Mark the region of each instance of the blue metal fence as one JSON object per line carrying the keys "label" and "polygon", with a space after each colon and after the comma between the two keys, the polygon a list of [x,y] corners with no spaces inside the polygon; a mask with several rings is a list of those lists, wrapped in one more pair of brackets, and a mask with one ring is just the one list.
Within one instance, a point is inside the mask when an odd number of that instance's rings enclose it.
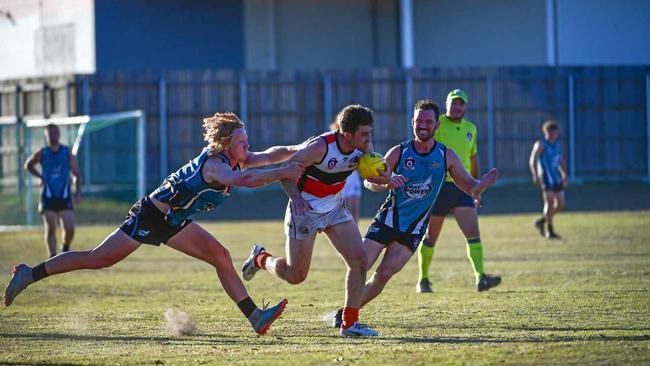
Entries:
{"label": "blue metal fence", "polygon": [[375,110],[374,143],[378,151],[384,152],[392,145],[410,136],[409,121],[414,101],[421,98],[432,98],[444,108],[444,98],[450,89],[463,88],[470,96],[467,118],[477,124],[479,151],[483,169],[493,166],[500,168],[504,181],[528,180],[527,159],[534,140],[541,136],[541,123],[547,119],[555,119],[561,126],[563,150],[573,177],[580,179],[642,179],[650,177],[650,80],[650,67],[535,68],[389,70],[385,69],[321,72],[241,72],[213,70],[154,73],[118,72],[74,77],[53,87],[46,82],[16,89],[22,82],[4,82],[0,92],[1,142],[0,177],[5,188],[18,176],[17,165],[11,162],[21,158],[20,148],[15,148],[16,123],[24,113],[93,114],[139,109],[147,113],[147,155],[148,187],[154,186],[168,173],[194,156],[203,145],[201,119],[218,111],[232,111],[241,115],[249,128],[249,138],[253,149],[263,149],[274,144],[296,143],[325,130],[340,108],[351,103],[365,104]]}

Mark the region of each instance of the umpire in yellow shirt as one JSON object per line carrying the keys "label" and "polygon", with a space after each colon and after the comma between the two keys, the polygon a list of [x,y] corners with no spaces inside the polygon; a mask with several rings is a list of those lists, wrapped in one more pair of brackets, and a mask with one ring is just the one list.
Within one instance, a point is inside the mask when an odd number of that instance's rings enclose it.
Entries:
{"label": "umpire in yellow shirt", "polygon": [[[477,210],[479,199],[475,200],[456,186],[451,177],[447,175],[446,181],[441,189],[433,207],[426,235],[418,249],[419,273],[420,278],[416,286],[417,292],[424,293],[432,292],[428,274],[436,243],[444,222],[445,216],[452,212],[467,242],[467,253],[475,274],[477,290],[484,291],[496,286],[501,282],[501,277],[484,274],[483,265],[483,250],[480,238]],[[468,98],[467,94],[458,88],[449,92],[446,101],[446,114],[439,117],[440,125],[435,134],[435,139],[456,152],[463,162],[466,170],[475,178],[479,178],[479,167],[477,149],[477,130],[475,125],[464,117],[467,108]]]}

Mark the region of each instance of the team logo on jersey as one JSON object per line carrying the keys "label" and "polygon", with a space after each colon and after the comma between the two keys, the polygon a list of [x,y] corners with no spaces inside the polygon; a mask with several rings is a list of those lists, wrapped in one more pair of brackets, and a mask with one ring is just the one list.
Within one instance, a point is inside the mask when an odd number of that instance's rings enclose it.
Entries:
{"label": "team logo on jersey", "polygon": [[432,169],[438,169],[443,165],[440,162],[434,161],[432,164]]}
{"label": "team logo on jersey", "polygon": [[214,205],[212,203],[208,202],[206,203],[205,203],[203,207],[203,211],[212,211],[214,209]]}
{"label": "team logo on jersey", "polygon": [[414,169],[416,161],[415,160],[413,157],[407,157],[404,162],[404,168],[409,171]]}
{"label": "team logo on jersey", "polygon": [[332,158],[328,161],[327,165],[330,170],[334,168],[338,162],[336,158]]}
{"label": "team logo on jersey", "polygon": [[467,138],[469,142],[471,142],[473,137],[473,134],[470,132],[467,133]]}
{"label": "team logo on jersey", "polygon": [[403,191],[405,195],[411,199],[421,199],[429,195],[432,191],[432,186],[428,180],[424,182],[415,182],[405,186]]}

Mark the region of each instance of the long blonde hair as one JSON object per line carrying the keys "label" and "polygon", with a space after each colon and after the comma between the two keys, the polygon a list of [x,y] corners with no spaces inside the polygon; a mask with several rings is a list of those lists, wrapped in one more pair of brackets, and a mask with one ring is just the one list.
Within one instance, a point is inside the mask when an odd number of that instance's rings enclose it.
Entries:
{"label": "long blonde hair", "polygon": [[205,130],[204,139],[207,143],[208,147],[211,151],[210,154],[214,154],[228,149],[232,135],[238,128],[244,128],[244,124],[234,113],[228,112],[226,113],[216,113],[211,117],[207,117],[203,119],[203,126]]}

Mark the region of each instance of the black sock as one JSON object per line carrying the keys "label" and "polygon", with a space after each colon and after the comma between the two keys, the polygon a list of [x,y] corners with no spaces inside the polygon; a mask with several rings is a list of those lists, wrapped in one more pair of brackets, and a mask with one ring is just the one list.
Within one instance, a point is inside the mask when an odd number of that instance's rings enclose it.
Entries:
{"label": "black sock", "polygon": [[247,318],[249,318],[252,313],[257,309],[256,305],[250,297],[248,297],[236,304],[245,316]]}
{"label": "black sock", "polygon": [[32,268],[32,277],[34,282],[36,282],[40,280],[49,276],[45,268],[45,262],[44,262]]}

